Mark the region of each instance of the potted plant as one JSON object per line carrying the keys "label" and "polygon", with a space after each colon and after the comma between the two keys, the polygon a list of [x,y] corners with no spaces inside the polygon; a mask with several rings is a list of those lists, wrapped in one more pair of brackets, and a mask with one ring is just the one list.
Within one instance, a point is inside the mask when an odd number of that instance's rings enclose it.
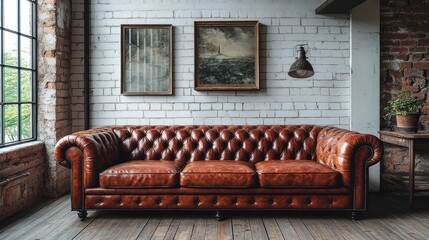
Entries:
{"label": "potted plant", "polygon": [[394,127],[395,130],[401,132],[417,132],[418,128],[418,124],[420,115],[420,109],[422,105],[423,101],[415,97],[409,92],[400,92],[395,100],[390,100],[384,110],[385,112],[384,118],[387,120],[393,116],[397,116],[396,117],[397,126]]}

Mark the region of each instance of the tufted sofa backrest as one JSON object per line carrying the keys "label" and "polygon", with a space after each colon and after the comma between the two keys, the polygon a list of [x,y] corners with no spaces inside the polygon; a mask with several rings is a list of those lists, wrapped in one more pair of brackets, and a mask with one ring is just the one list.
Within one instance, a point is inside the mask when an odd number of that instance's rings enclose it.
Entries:
{"label": "tufted sofa backrest", "polygon": [[316,160],[316,139],[322,127],[306,125],[292,125],[286,126],[272,125],[260,125],[258,126],[114,126],[113,130],[120,141],[122,154],[127,156],[125,160],[167,160],[183,162],[189,161],[208,160],[237,160],[255,163],[266,160]]}

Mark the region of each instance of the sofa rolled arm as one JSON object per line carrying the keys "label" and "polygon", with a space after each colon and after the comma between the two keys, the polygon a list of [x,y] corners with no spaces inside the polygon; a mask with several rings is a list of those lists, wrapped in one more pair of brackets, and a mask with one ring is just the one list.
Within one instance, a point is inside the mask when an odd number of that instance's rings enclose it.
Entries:
{"label": "sofa rolled arm", "polygon": [[120,154],[119,141],[111,128],[97,128],[71,134],[64,137],[57,142],[54,152],[54,157],[58,164],[71,169],[72,188],[71,189],[72,200],[71,204],[73,210],[80,210],[84,209],[84,189],[90,187],[95,187],[99,185],[98,176],[102,170],[120,161]]}
{"label": "sofa rolled arm", "polygon": [[349,134],[345,136],[339,141],[337,145],[339,154],[339,158],[345,160],[352,160],[356,161],[356,164],[361,164],[369,167],[379,162],[383,155],[383,147],[381,141],[376,137],[372,135],[368,134],[361,134],[357,133],[355,134]]}
{"label": "sofa rolled arm", "polygon": [[368,173],[368,168],[380,161],[383,155],[383,147],[381,141],[375,136],[366,134],[354,135],[356,136],[351,135],[346,137],[339,142],[338,146],[340,154],[339,158],[346,161],[354,162],[353,168],[354,176],[354,196],[353,209],[364,211],[367,209],[367,193],[369,188]]}
{"label": "sofa rolled arm", "polygon": [[83,155],[85,151],[89,158],[97,158],[98,153],[96,148],[96,144],[91,140],[85,136],[73,135],[67,135],[58,141],[55,147],[54,153],[54,157],[57,163],[62,166],[71,169],[74,164],[75,166],[78,162],[83,161]]}
{"label": "sofa rolled arm", "polygon": [[368,186],[368,168],[380,161],[383,155],[383,146],[380,139],[370,134],[363,134],[333,127],[325,127],[319,134],[316,149],[317,158],[318,162],[325,164],[341,172],[343,184],[348,187],[354,187],[354,204],[353,209],[358,210],[366,210],[366,197]]}
{"label": "sofa rolled arm", "polygon": [[[54,156],[58,164],[71,169],[72,161],[76,161],[78,152],[77,153],[73,147],[77,148],[84,154],[84,159],[92,159],[100,161],[107,164],[111,161],[116,161],[119,157],[119,149],[118,140],[111,128],[96,128],[88,130],[77,132],[64,137],[57,142],[54,152]],[[68,153],[69,149],[73,151],[73,153]]]}
{"label": "sofa rolled arm", "polygon": [[319,162],[329,166],[337,170],[347,172],[353,172],[355,164],[362,164],[369,167],[375,164],[381,160],[383,153],[383,147],[381,141],[375,136],[368,134],[364,134],[334,127],[326,127],[320,131],[318,136],[316,150],[317,159]]}

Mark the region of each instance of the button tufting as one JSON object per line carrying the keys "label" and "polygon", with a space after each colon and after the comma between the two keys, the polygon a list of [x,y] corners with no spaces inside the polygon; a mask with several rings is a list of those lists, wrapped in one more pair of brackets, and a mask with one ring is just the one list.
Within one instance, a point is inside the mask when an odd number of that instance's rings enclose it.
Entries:
{"label": "button tufting", "polygon": [[[338,142],[341,137],[330,136],[334,140],[325,139],[316,145],[318,135],[320,129],[311,127],[281,126],[254,127],[250,126],[234,127],[202,127],[189,126],[183,127],[161,127],[155,130],[150,127],[142,127],[136,128],[128,127],[122,132],[115,130],[118,144],[123,144],[123,150],[129,154],[130,159],[136,158],[174,160],[183,164],[188,159],[193,160],[205,160],[204,157],[215,159],[230,160],[243,160],[254,163],[268,159],[275,159],[284,160],[297,158],[302,159],[313,159],[318,157],[335,168],[341,168],[341,164],[333,160],[339,152],[334,143]],[[105,206],[111,208],[118,206],[132,207],[132,203],[138,208],[162,205],[167,208],[201,206],[205,208],[218,208],[231,206],[235,208],[262,207],[296,208],[329,207],[349,207],[353,197],[341,196],[334,199],[331,195],[319,196],[311,194],[304,194],[278,195],[250,194],[246,196],[228,195],[224,197],[216,196],[215,192],[211,197],[201,196],[200,200],[197,192],[193,191],[187,195],[181,196],[182,192],[163,197],[159,197],[155,195],[144,197],[120,195],[102,197],[93,195],[84,203],[91,205],[96,202],[97,206]],[[111,148],[106,148],[103,154],[106,158],[106,163],[112,164],[117,162],[108,158],[109,153],[115,155],[120,153],[112,152]],[[103,135],[94,135],[94,141],[101,143],[112,141]],[[325,136],[327,131],[322,131]]]}

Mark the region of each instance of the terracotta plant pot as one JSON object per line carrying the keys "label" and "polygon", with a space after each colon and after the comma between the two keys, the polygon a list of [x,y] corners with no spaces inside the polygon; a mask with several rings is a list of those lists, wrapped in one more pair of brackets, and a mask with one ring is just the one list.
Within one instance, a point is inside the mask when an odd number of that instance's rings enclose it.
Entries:
{"label": "terracotta plant pot", "polygon": [[400,115],[396,115],[397,128],[394,129],[397,130],[400,132],[417,132],[418,128],[420,113],[410,113],[404,116]]}

